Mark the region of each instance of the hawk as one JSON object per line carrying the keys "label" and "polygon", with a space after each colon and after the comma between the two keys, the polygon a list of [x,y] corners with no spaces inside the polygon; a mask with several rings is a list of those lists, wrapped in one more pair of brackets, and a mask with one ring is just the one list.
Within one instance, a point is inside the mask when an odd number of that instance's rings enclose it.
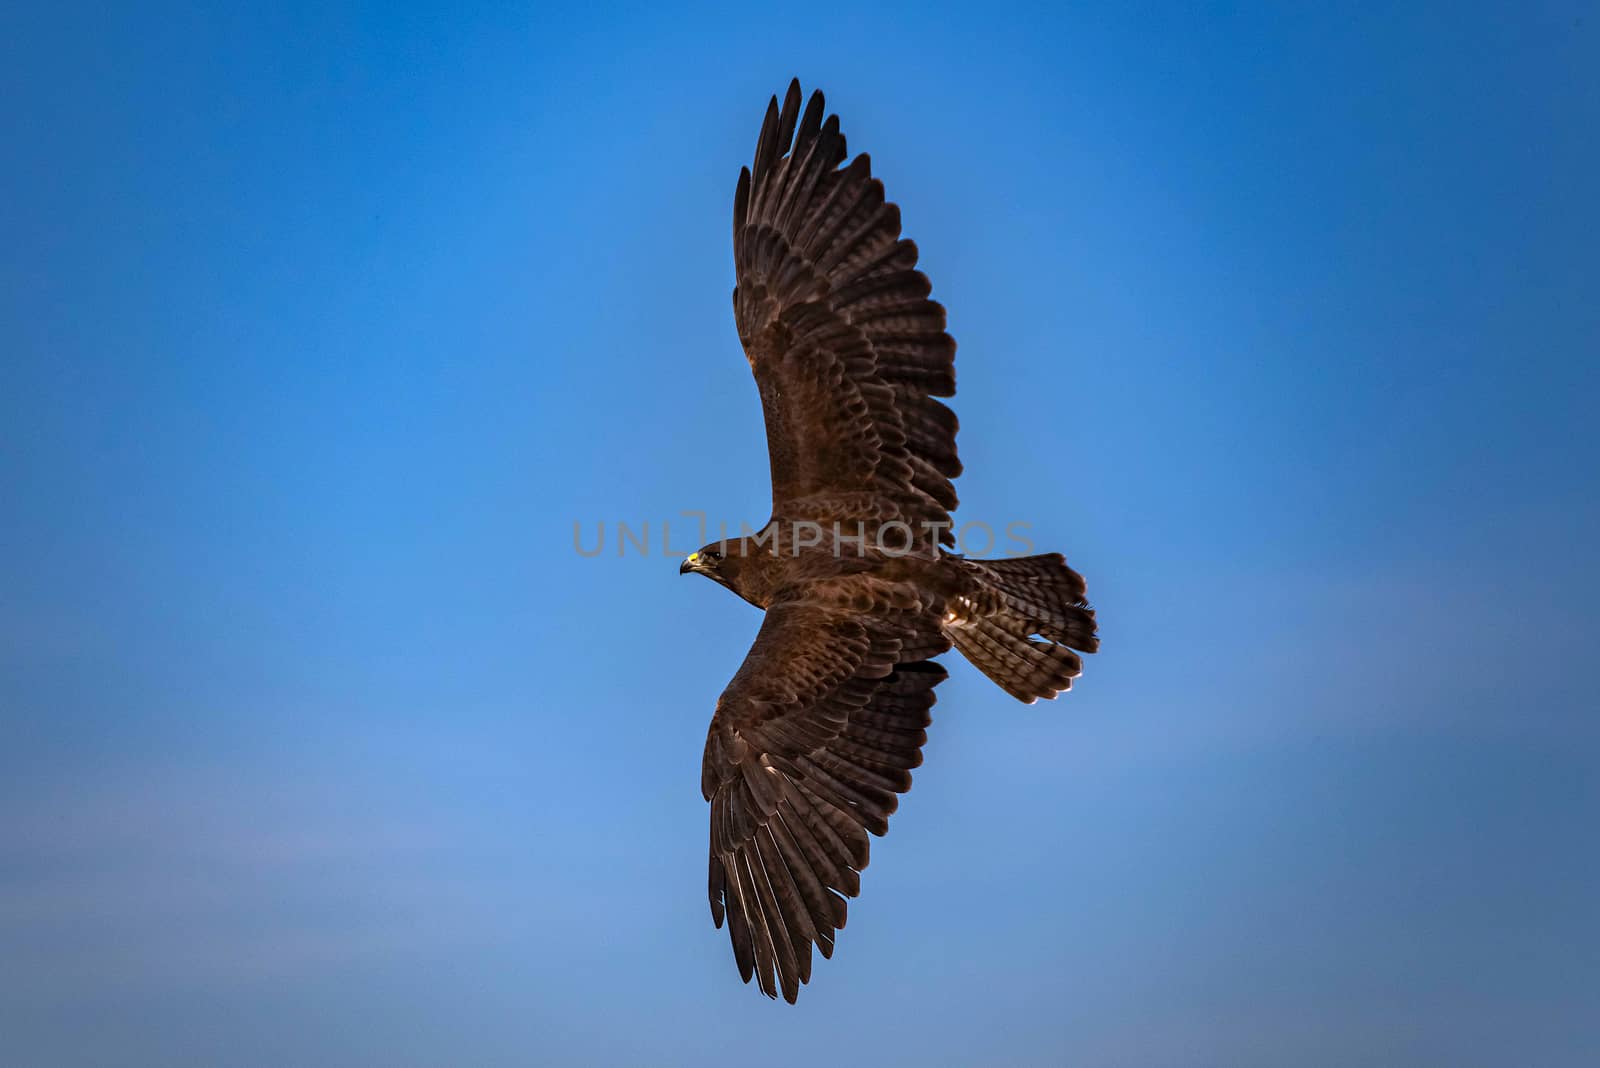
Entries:
{"label": "hawk", "polygon": [[760,530],[709,544],[686,557],[679,571],[711,578],[766,613],[752,648],[716,704],[704,751],[701,791],[710,805],[709,902],[714,923],[727,926],[740,976],[792,1003],[811,974],[813,946],[828,959],[869,859],[869,835],[882,836],[920,761],[936,687],[947,673],[931,659],[953,647],[1010,694],[1027,703],[1068,689],[1099,642],[1083,579],[1056,554],[978,561],[957,554],[949,515],[957,506],[956,415],[939,399],[954,395],[954,344],[912,241],[901,237],[901,218],[863,153],[849,160],[838,118],[815,91],[802,112],[799,82],[768,104],[751,167],[740,170],[734,199],[735,321],[763,406],[771,470],[772,515]]}

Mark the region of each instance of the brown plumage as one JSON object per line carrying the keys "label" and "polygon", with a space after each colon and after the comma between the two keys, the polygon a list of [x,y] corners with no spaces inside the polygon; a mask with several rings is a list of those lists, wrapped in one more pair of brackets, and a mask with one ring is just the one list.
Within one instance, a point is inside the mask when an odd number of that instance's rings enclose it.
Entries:
{"label": "brown plumage", "polygon": [[1028,702],[1066,690],[1098,643],[1083,580],[1058,554],[981,562],[954,555],[949,513],[957,506],[956,416],[936,398],[954,395],[954,344],[911,241],[900,237],[900,217],[862,154],[847,162],[845,138],[818,91],[802,111],[798,81],[768,107],[751,168],[740,171],[734,202],[735,321],[763,402],[773,485],[773,516],[757,535],[714,543],[689,556],[681,569],[709,576],[767,613],[752,649],[715,706],[706,744],[701,789],[711,805],[709,899],[715,924],[726,921],[740,975],[792,1003],[811,974],[813,947],[829,958],[869,857],[869,834],[882,836],[919,763],[936,687],[947,673],[928,659],[954,647],[1013,696]]}

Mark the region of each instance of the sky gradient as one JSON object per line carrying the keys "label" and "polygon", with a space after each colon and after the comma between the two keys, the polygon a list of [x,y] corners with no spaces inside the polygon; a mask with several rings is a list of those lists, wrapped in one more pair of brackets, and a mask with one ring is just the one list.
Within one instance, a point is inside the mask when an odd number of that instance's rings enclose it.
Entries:
{"label": "sky gradient", "polygon": [[[8,8],[0,28],[0,1063],[38,1065],[416,1065],[806,1063],[1237,1065],[1600,1063],[1600,736],[1591,671],[1599,638],[1600,14],[1591,5],[928,7],[695,9],[371,6],[221,14],[198,7]],[[1059,702],[1021,707],[953,654],[916,784],[875,852],[837,951],[791,1008],[743,987],[707,909],[699,757],[711,708],[759,625],[754,610],[660,554],[660,523],[696,509],[736,526],[768,515],[760,408],[731,323],[730,199],[768,97],[794,77],[821,89],[902,210],[958,343],[962,520],[1019,523],[1086,574],[1105,640],[1077,688]],[[579,557],[572,531],[651,523],[652,552]]]}

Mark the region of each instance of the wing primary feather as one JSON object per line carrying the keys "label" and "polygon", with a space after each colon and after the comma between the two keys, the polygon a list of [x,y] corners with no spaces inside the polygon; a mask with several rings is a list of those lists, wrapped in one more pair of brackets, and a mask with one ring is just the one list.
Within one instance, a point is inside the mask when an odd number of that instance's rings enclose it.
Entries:
{"label": "wing primary feather", "polygon": [[715,928],[721,929],[724,921],[724,911],[725,879],[720,858],[713,842],[713,848],[709,855],[708,896]]}
{"label": "wing primary feather", "polygon": [[780,156],[789,151],[792,145],[797,122],[800,116],[800,105],[803,98],[798,78],[792,80],[786,92],[780,116],[777,145]]}
{"label": "wing primary feather", "polygon": [[800,121],[796,138],[796,145],[808,144],[814,141],[821,126],[825,112],[825,98],[821,90],[814,90],[808,102],[803,116]]}
{"label": "wing primary feather", "polygon": [[725,884],[731,891],[727,896],[728,931],[737,966],[743,982],[748,983],[752,980],[754,965],[754,942],[742,890],[739,885],[735,856],[732,852],[722,852],[717,861],[722,865],[726,877]]}
{"label": "wing primary feather", "polygon": [[777,97],[770,98],[758,140],[752,168],[755,200],[759,202],[774,155],[777,149],[776,139],[779,116]]}
{"label": "wing primary feather", "polygon": [[776,964],[773,936],[769,919],[764,909],[755,875],[751,867],[748,850],[742,849],[734,854],[735,868],[751,931],[756,967],[756,979],[763,993],[774,999],[778,996],[774,975]]}
{"label": "wing primary feather", "polygon": [[748,219],[749,200],[751,189],[751,172],[742,166],[736,188],[734,205],[733,226],[736,264],[740,259],[740,252],[744,243],[744,233]]}

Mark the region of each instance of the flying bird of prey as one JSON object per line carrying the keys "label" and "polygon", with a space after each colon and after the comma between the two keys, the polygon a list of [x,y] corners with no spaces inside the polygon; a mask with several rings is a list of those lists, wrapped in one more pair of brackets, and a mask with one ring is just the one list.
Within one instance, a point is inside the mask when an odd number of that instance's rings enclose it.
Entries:
{"label": "flying bird of prey", "polygon": [[954,395],[954,344],[912,241],[902,238],[900,216],[863,154],[849,160],[839,122],[816,91],[804,108],[798,80],[768,106],[750,168],[741,170],[734,198],[735,320],[764,409],[772,482],[772,517],[759,532],[711,543],[686,558],[679,570],[705,575],[766,612],[752,648],[715,706],[704,753],[701,789],[710,806],[709,900],[714,923],[727,927],[741,977],[792,1003],[811,973],[813,946],[829,958],[869,855],[869,834],[882,836],[920,761],[936,685],[947,675],[931,658],[953,647],[1010,694],[1027,703],[1067,689],[1099,642],[1083,579],[1057,554],[980,561],[956,555],[949,514],[957,506],[956,416],[936,398]]}

